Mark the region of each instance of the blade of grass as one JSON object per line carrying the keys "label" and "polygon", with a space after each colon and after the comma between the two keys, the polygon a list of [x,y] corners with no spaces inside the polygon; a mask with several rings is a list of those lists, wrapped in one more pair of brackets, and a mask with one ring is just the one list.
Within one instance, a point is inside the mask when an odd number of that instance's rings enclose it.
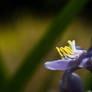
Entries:
{"label": "blade of grass", "polygon": [[24,59],[23,64],[21,64],[21,65],[12,78],[11,78],[7,87],[8,87],[7,92],[19,92],[26,84],[30,78],[31,78],[37,67],[40,63],[42,58],[46,55],[55,43],[57,38],[61,36],[61,33],[65,32],[64,31],[71,22],[73,18],[77,15],[84,6],[86,4],[87,0],[70,0],[70,1],[63,11],[64,12],[60,12],[59,16],[57,16],[56,20],[55,20],[47,31],[43,36],[41,39],[33,49],[33,50],[29,52],[28,56]]}
{"label": "blade of grass", "polygon": [[6,70],[3,59],[1,53],[0,54],[0,91],[4,92],[2,91],[4,91],[7,78],[7,74]]}

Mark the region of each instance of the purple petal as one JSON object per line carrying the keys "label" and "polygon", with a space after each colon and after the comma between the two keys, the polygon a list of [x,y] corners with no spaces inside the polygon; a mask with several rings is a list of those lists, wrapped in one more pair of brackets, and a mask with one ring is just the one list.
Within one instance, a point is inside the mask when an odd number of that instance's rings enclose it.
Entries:
{"label": "purple petal", "polygon": [[61,59],[62,60],[57,60],[50,62],[46,62],[45,65],[46,68],[52,70],[66,70],[69,62],[69,60]]}
{"label": "purple petal", "polygon": [[86,63],[88,62],[89,58],[84,58],[80,64],[79,67],[82,68],[86,68]]}
{"label": "purple petal", "polygon": [[92,46],[90,46],[90,49],[89,47],[88,52],[92,52]]}
{"label": "purple petal", "polygon": [[76,49],[78,50],[82,50],[84,49],[79,46],[76,46]]}

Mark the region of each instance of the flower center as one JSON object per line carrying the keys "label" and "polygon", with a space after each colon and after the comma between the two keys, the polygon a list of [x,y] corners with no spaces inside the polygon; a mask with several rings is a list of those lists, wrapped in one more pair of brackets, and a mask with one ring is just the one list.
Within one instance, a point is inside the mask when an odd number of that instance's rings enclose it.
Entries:
{"label": "flower center", "polygon": [[72,45],[72,41],[68,40],[68,42],[69,46],[62,47],[58,48],[60,47],[56,47],[56,49],[61,57],[67,57],[65,56],[70,57],[67,55],[71,55],[75,53],[74,52],[72,48],[73,46]]}

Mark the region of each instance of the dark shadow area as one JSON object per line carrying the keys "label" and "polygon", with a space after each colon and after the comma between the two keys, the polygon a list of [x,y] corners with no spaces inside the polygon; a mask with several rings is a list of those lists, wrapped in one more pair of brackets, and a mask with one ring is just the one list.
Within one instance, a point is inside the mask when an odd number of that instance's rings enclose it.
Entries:
{"label": "dark shadow area", "polygon": [[[8,1],[4,0],[6,1],[0,2],[0,24],[1,24],[9,22],[11,23],[12,22],[18,18],[22,10],[23,11],[28,11],[29,15],[31,13],[36,16],[46,17],[49,16],[53,15],[57,15],[59,11],[63,9],[64,7],[70,0],[12,0],[14,1],[10,0],[6,0]],[[92,1],[90,0],[89,0],[88,4],[87,4],[82,12],[79,16],[80,16],[89,20],[92,19],[91,15],[92,16],[91,10],[92,12]]]}

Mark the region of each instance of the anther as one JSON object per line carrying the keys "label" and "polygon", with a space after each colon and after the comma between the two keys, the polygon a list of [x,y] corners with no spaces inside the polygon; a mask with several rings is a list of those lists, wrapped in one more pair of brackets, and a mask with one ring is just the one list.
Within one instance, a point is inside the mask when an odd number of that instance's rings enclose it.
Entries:
{"label": "anther", "polygon": [[72,43],[69,39],[68,42],[70,49],[72,44]]}

